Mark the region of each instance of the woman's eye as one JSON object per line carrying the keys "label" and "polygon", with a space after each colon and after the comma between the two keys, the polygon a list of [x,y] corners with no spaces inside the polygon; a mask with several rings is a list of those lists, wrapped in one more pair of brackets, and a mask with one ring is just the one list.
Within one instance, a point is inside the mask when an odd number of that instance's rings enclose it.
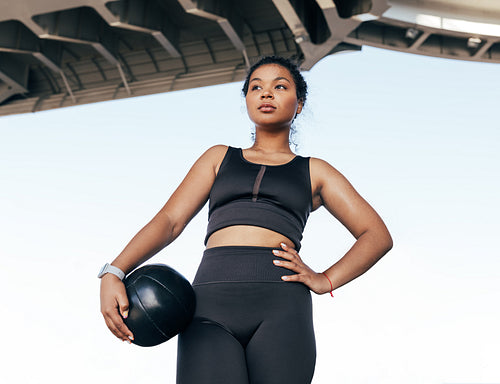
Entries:
{"label": "woman's eye", "polygon": [[253,90],[257,90],[261,88],[260,87],[259,85],[255,85],[251,87],[252,92]]}
{"label": "woman's eye", "polygon": [[276,89],[285,89],[285,90],[287,89],[285,85],[281,84],[277,84],[279,85],[276,85]]}

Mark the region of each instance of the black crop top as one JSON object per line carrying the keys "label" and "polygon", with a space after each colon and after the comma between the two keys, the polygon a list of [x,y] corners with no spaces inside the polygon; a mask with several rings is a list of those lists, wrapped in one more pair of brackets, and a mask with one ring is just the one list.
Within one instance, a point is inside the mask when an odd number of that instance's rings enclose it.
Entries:
{"label": "black crop top", "polygon": [[297,156],[288,163],[281,165],[263,165],[250,162],[244,159],[241,148],[228,147],[227,152],[222,162],[209,196],[209,219],[205,241],[205,245],[210,235],[220,229],[234,225],[250,225],[266,228],[282,234],[294,242],[295,248],[299,250],[303,232],[307,219],[312,208],[312,198],[309,165],[309,158]]}

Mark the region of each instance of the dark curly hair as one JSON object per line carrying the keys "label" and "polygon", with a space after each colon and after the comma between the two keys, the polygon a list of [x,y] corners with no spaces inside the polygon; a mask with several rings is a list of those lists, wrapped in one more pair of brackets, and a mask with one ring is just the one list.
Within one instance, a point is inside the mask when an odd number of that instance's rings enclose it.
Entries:
{"label": "dark curly hair", "polygon": [[298,65],[293,61],[289,59],[283,57],[277,56],[264,56],[258,61],[254,64],[251,67],[248,71],[242,90],[244,96],[247,96],[250,78],[254,71],[258,68],[264,65],[273,64],[279,65],[287,69],[291,73],[296,87],[296,91],[297,99],[302,101],[304,105],[307,97],[307,84],[304,79],[301,73]]}

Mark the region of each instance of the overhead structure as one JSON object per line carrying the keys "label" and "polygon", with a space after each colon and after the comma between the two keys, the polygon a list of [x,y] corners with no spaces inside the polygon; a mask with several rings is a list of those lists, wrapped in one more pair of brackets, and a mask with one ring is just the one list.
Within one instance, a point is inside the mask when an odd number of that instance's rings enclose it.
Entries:
{"label": "overhead structure", "polygon": [[325,56],[347,50],[358,51],[364,45],[437,57],[495,63],[500,63],[500,1],[492,0],[163,0],[0,0],[0,115],[23,113],[230,82],[242,79],[249,65],[262,55],[276,54],[297,59],[306,71]]}

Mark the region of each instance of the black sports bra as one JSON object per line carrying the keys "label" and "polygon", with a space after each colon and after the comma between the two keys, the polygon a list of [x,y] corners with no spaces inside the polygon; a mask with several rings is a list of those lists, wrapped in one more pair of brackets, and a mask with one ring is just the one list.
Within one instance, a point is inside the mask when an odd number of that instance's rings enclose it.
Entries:
{"label": "black sports bra", "polygon": [[244,159],[241,148],[229,147],[222,162],[209,196],[209,219],[205,241],[205,245],[210,235],[220,229],[234,225],[251,225],[270,229],[287,237],[295,244],[295,248],[299,250],[303,232],[307,219],[312,208],[312,197],[308,157],[297,156],[287,163],[275,166],[252,163]]}

